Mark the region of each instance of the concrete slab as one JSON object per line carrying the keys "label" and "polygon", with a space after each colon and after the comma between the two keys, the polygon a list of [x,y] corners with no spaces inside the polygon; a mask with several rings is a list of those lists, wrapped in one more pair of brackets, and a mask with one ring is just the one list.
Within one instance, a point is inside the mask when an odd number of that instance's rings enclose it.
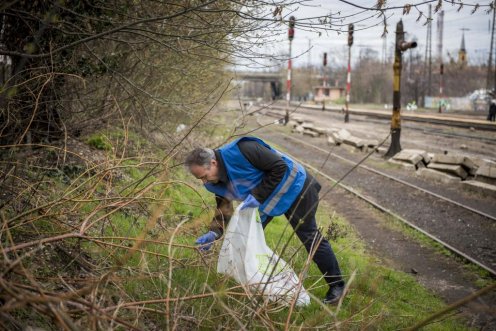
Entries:
{"label": "concrete slab", "polygon": [[449,164],[460,165],[464,162],[465,156],[452,154],[441,154],[437,153],[439,154],[434,154],[432,159],[431,162]]}
{"label": "concrete slab", "polygon": [[341,143],[339,143],[331,136],[327,136],[327,141],[328,145],[338,145]]}
{"label": "concrete slab", "polygon": [[458,176],[454,176],[446,173],[431,169],[425,168],[421,168],[416,171],[417,176],[418,175],[424,178],[435,180],[444,183],[448,184],[457,183],[461,182],[461,180]]}
{"label": "concrete slab", "polygon": [[377,152],[382,155],[385,155],[387,153],[388,149],[389,148],[385,147],[380,146],[382,147],[378,147],[376,148],[376,152]]}
{"label": "concrete slab", "polygon": [[315,127],[312,129],[322,135],[327,134],[328,132],[327,128],[321,127]]}
{"label": "concrete slab", "polygon": [[419,153],[417,151],[407,150],[403,150],[393,156],[393,160],[400,161],[412,164],[413,165],[417,165],[418,163],[423,161],[423,156]]}
{"label": "concrete slab", "polygon": [[463,167],[467,170],[470,175],[474,176],[476,173],[479,167],[475,162],[474,160],[473,160],[469,157],[465,157],[463,164],[462,162]]}
{"label": "concrete slab", "polygon": [[430,162],[432,157],[426,151],[417,149],[405,149],[405,151],[408,151],[412,153],[416,153],[422,156],[423,158],[424,163],[426,163],[426,164]]}
{"label": "concrete slab", "polygon": [[303,135],[307,135],[312,137],[315,138],[320,136],[320,134],[319,133],[312,130],[306,129],[304,129],[303,134]]}
{"label": "concrete slab", "polygon": [[468,174],[461,165],[456,165],[437,163],[430,162],[426,167],[432,169],[436,170],[450,174],[455,175],[461,178],[462,179],[466,179],[468,176]]}
{"label": "concrete slab", "polygon": [[379,145],[379,141],[374,139],[364,139],[366,140],[362,140],[364,141],[364,145],[368,147],[373,147],[373,148]]}
{"label": "concrete slab", "polygon": [[306,129],[314,129],[315,127],[313,123],[306,121],[300,125],[302,126],[302,127]]}
{"label": "concrete slab", "polygon": [[431,162],[436,163],[448,164],[457,165],[462,165],[469,174],[475,175],[478,167],[474,161],[468,157],[463,155],[449,154],[434,154],[432,158]]}
{"label": "concrete slab", "polygon": [[342,143],[343,141],[344,140],[340,137],[339,132],[334,132],[330,134],[330,137],[332,137],[338,145]]}
{"label": "concrete slab", "polygon": [[304,130],[305,129],[301,126],[299,126],[295,127],[292,131],[293,133],[302,134],[303,134]]}
{"label": "concrete slab", "polygon": [[484,160],[476,172],[476,176],[483,176],[489,178],[496,179],[496,162],[491,161],[487,160]]}
{"label": "concrete slab", "polygon": [[493,185],[475,180],[469,180],[461,182],[465,188],[478,193],[483,193],[483,194],[492,196],[496,197],[496,185]]}
{"label": "concrete slab", "polygon": [[338,131],[338,135],[341,141],[342,140],[343,140],[352,136],[350,132],[345,129],[341,129]]}
{"label": "concrete slab", "polygon": [[353,136],[349,136],[349,137],[343,139],[343,143],[359,148],[363,148],[361,147],[365,145],[364,144],[363,141],[359,138]]}

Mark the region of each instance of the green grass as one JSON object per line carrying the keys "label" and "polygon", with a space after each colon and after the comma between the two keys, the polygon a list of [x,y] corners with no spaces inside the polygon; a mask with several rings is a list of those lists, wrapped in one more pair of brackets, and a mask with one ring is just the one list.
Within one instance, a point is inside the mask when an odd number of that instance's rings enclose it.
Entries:
{"label": "green grass", "polygon": [[[339,230],[333,232],[335,240],[332,244],[347,280],[353,274],[356,274],[350,285],[350,291],[336,317],[332,315],[337,312],[335,307],[323,307],[319,301],[324,295],[327,289],[325,283],[320,279],[321,274],[313,263],[310,267],[304,285],[315,298],[309,306],[297,309],[292,313],[291,323],[295,328],[300,326],[326,329],[339,322],[341,329],[356,330],[367,328],[388,330],[402,328],[413,325],[417,321],[444,307],[443,303],[417,283],[415,279],[409,275],[384,267],[379,259],[366,253],[364,246],[346,220],[335,216],[331,219],[328,215],[329,211],[323,205],[318,216],[320,225],[326,229],[331,225]],[[148,274],[145,280],[133,281],[132,277],[126,282],[124,287],[127,294],[135,300],[144,300],[161,297],[167,292],[167,279],[169,270],[172,266],[172,297],[187,297],[213,291],[215,296],[185,302],[180,306],[188,311],[195,311],[196,316],[203,316],[202,328],[208,329],[221,325],[227,328],[236,326],[235,319],[225,311],[227,306],[245,325],[249,320],[254,329],[265,329],[257,317],[243,312],[245,306],[253,307],[258,301],[251,301],[242,295],[236,296],[224,294],[225,289],[235,285],[233,281],[216,273],[215,269],[218,250],[221,243],[217,243],[213,251],[201,256],[195,250],[176,248],[172,249],[173,265],[169,264],[170,259],[135,254],[125,265],[137,274]],[[307,256],[296,237],[290,238],[292,232],[284,218],[280,217],[273,220],[265,232],[267,242],[277,253],[281,253],[282,248],[289,240],[289,244],[281,256],[292,265],[295,271],[299,272],[304,266]],[[455,318],[450,318],[429,326],[424,330],[466,330],[462,323]],[[196,236],[207,230],[200,225],[189,232],[182,232],[172,241],[177,244],[193,244]],[[131,227],[132,220],[124,217],[114,218],[114,225],[132,237],[139,233],[140,229]],[[274,326],[282,326],[286,321],[288,314],[288,307],[272,313],[267,307],[267,313]],[[142,248],[158,253],[168,255],[168,239],[162,244],[149,244]],[[184,196],[190,199],[199,198],[183,187],[178,187]],[[199,211],[192,213],[199,215]]]}
{"label": "green grass", "polygon": [[[345,278],[349,279],[352,272],[356,275],[350,285],[350,291],[338,315],[338,320],[342,323],[341,327],[346,330],[370,327],[374,329],[398,329],[412,325],[418,320],[443,307],[443,303],[416,282],[414,278],[407,274],[384,267],[380,260],[366,253],[363,243],[357,238],[356,234],[346,221],[342,218],[325,216],[328,211],[322,206],[318,215],[319,224],[325,228],[338,228],[337,240],[331,242],[332,246],[338,257]],[[301,310],[303,325],[317,327],[334,321],[316,300],[312,300],[311,305]],[[314,283],[321,275],[313,264],[309,271],[309,276],[304,285],[318,298],[322,298],[327,289],[322,280],[315,284]],[[270,224],[266,230],[267,242],[273,246],[278,239],[286,224],[285,219],[276,219],[274,224]],[[427,328],[425,330],[465,330],[466,328],[456,320],[447,320]],[[307,254],[299,254],[295,260],[291,262],[296,270],[300,270],[304,263]],[[291,248],[301,245],[294,237],[291,243]],[[289,232],[283,235],[284,240],[289,237]],[[285,312],[281,312],[279,317],[283,320]],[[283,257],[291,256],[286,253]]]}
{"label": "green grass", "polygon": [[[337,239],[332,244],[340,262],[344,276],[348,278],[353,274],[357,275],[350,284],[350,291],[338,316],[343,329],[361,329],[371,327],[375,329],[396,329],[410,326],[444,307],[444,303],[419,284],[411,275],[385,267],[378,258],[367,254],[363,243],[357,236],[346,220],[338,217],[326,217],[326,207],[321,207],[319,215],[319,224],[327,229],[331,224],[333,228],[339,228]],[[267,243],[280,255],[283,246],[289,241],[289,245],[281,256],[292,265],[297,272],[303,269],[307,256],[298,239],[294,236],[290,239],[292,231],[284,218],[280,217],[273,220],[265,231]],[[317,300],[312,299],[311,305],[298,311],[294,316],[293,324],[319,328],[336,322]],[[320,279],[321,275],[316,266],[312,262],[303,285],[317,298],[322,298],[327,290],[325,283]],[[426,327],[425,330],[468,330],[458,318],[452,317]],[[287,315],[287,309],[270,317],[276,323],[285,323]]]}
{"label": "green grass", "polygon": [[[80,249],[91,263],[97,266],[93,273],[98,284],[92,292],[100,307],[106,308],[125,303],[153,300],[160,301],[112,311],[121,319],[132,322],[141,329],[165,329],[173,324],[178,329],[240,329],[240,324],[251,330],[283,329],[288,318],[289,308],[275,304],[264,305],[259,297],[250,297],[231,279],[216,272],[218,254],[222,241],[217,241],[212,250],[207,253],[199,253],[194,244],[197,237],[206,232],[213,213],[214,199],[199,183],[181,167],[164,170],[163,165],[150,174],[153,165],[142,164],[138,158],[129,158],[121,163],[117,174],[100,180],[91,178],[79,181],[82,192],[94,191],[89,200],[74,201],[69,200],[51,210],[58,218],[47,216],[16,231],[37,234],[31,227],[46,234],[79,229],[80,223],[87,218],[92,222],[101,217],[85,234],[100,241],[71,239],[64,242],[69,251]],[[409,326],[444,307],[444,303],[421,286],[409,275],[385,267],[379,258],[369,255],[363,243],[346,220],[336,215],[326,205],[321,205],[318,215],[318,223],[329,236],[346,280],[350,280],[350,290],[339,311],[333,306],[323,306],[320,301],[328,290],[317,268],[312,262],[304,279],[304,285],[312,297],[311,305],[293,310],[289,322],[292,329],[304,328],[328,330],[338,327],[342,330],[376,329],[383,330],[399,329]],[[277,217],[265,230],[267,244],[299,273],[304,269],[307,254],[287,223],[284,217]],[[58,288],[59,276],[66,277],[65,260],[49,254],[51,247],[47,245],[43,255],[25,258],[25,264],[35,264],[46,257],[45,266],[35,274],[46,287],[54,291]],[[453,316],[427,327],[423,330],[466,330],[462,323]],[[47,186],[62,192],[70,185],[56,175]],[[150,189],[133,203],[125,204],[127,197],[135,197],[146,188]],[[72,316],[84,327],[89,316],[81,314]],[[146,240],[134,251],[130,250],[142,234]],[[77,268],[71,260],[71,275],[81,279]],[[102,198],[120,195],[123,199],[109,202]],[[18,316],[27,316],[27,309],[19,311]],[[43,325],[50,324],[40,315]],[[98,278],[109,273],[109,278]],[[68,221],[62,225],[59,218]],[[173,300],[166,304],[167,297]],[[75,279],[73,286],[79,286]]]}
{"label": "green grass", "polygon": [[87,144],[97,149],[102,150],[109,151],[112,149],[112,145],[110,141],[104,134],[100,133],[96,133],[92,135],[87,139]]}

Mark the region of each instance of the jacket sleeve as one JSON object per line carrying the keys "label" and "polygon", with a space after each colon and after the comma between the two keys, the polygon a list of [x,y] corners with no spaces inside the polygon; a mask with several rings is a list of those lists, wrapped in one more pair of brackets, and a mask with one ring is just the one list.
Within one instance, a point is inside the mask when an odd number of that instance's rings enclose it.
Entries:
{"label": "jacket sleeve", "polygon": [[278,153],[275,152],[255,141],[249,140],[243,140],[238,143],[239,149],[245,158],[256,168],[264,172],[264,176],[260,184],[251,191],[251,194],[262,204],[272,193],[283,179],[287,169],[287,164]]}
{"label": "jacket sleeve", "polygon": [[220,196],[216,195],[215,199],[217,205],[214,216],[209,227],[209,230],[214,231],[218,236],[218,237],[222,236],[225,227],[228,223],[232,216],[234,211],[232,201]]}

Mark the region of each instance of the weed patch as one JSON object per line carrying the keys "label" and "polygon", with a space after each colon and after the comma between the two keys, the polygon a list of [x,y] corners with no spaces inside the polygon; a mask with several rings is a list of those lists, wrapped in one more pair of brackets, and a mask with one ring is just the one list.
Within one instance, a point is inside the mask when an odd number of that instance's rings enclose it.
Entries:
{"label": "weed patch", "polygon": [[[413,324],[445,305],[420,286],[413,277],[384,267],[378,259],[367,254],[366,249],[350,225],[324,205],[320,207],[317,217],[323,232],[331,243],[341,265],[345,280],[349,281],[349,291],[340,308],[320,303],[328,288],[314,263],[308,264],[308,255],[284,217],[277,217],[266,227],[265,234],[268,245],[288,263],[302,279],[312,298],[310,306],[293,309],[279,302],[266,302],[262,297],[245,289],[231,279],[215,272],[221,240],[216,241],[209,252],[201,253],[194,244],[196,238],[207,230],[207,226],[214,213],[214,198],[181,167],[173,167],[163,161],[163,152],[147,148],[146,155],[125,156],[107,155],[108,159],[96,166],[86,162],[72,163],[71,167],[58,166],[61,172],[46,176],[26,205],[8,204],[3,215],[4,226],[1,242],[4,249],[3,277],[17,297],[4,294],[2,310],[10,317],[8,327],[17,327],[19,322],[28,319],[30,326],[48,328],[61,326],[60,319],[84,329],[91,329],[100,323],[111,329],[161,330],[170,328],[199,329],[333,329],[353,330],[370,329],[400,329]],[[116,146],[127,140],[135,146],[145,146],[144,142],[136,142],[132,134],[97,135],[91,144],[110,143],[100,148],[109,153],[108,146]],[[454,316],[427,326],[426,330],[466,330],[463,324]],[[55,309],[47,316],[48,307]],[[59,154],[51,156],[59,160]]]}

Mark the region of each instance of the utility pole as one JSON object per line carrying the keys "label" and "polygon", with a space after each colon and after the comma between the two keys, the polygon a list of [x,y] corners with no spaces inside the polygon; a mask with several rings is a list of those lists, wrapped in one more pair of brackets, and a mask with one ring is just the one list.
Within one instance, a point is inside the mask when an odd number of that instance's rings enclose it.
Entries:
{"label": "utility pole", "polygon": [[285,119],[285,124],[286,126],[289,121],[289,111],[290,107],[291,91],[292,61],[291,56],[292,58],[292,41],[294,38],[295,16],[291,16],[289,19],[289,27],[288,31],[289,47],[288,65],[287,82],[287,96],[286,94],[287,103]]}
{"label": "utility pole", "polygon": [[322,110],[325,110],[325,104],[327,80],[326,74],[327,58],[327,54],[328,53],[324,52],[323,57],[323,71],[322,75],[323,77],[322,87],[323,97],[322,106]]}
{"label": "utility pole", "polygon": [[401,93],[400,89],[401,85],[402,55],[403,52],[409,49],[417,47],[417,43],[415,41],[411,42],[406,42],[404,39],[405,32],[404,32],[402,20],[397,23],[396,32],[396,36],[395,51],[393,69],[394,73],[393,84],[393,112],[391,122],[391,143],[389,149],[385,155],[387,157],[391,157],[401,151],[400,139],[401,131],[401,118],[400,114],[401,106]]}
{"label": "utility pole", "polygon": [[409,58],[408,61],[408,69],[407,80],[408,84],[410,84],[412,79],[412,69],[413,55],[411,51],[409,52],[408,53]]}
{"label": "utility pole", "polygon": [[[486,89],[489,90],[491,89],[491,82],[490,84],[492,73],[492,69],[493,63],[492,56],[493,58],[494,37],[495,24],[496,10],[496,0],[493,3],[493,10],[492,8],[493,13],[493,17],[491,34],[490,51],[489,53],[488,68],[486,85]],[[496,76],[495,74],[493,89],[495,89],[496,91]]]}
{"label": "utility pole", "polygon": [[[427,28],[426,45],[425,59],[424,62],[426,67],[427,65],[427,70],[424,71],[427,72],[427,89],[426,93],[428,96],[432,96],[432,22],[432,6],[433,5],[429,4],[429,12]],[[425,105],[425,93],[424,95],[424,107]]]}
{"label": "utility pole", "polygon": [[345,113],[344,122],[347,123],[349,122],[349,104],[350,100],[351,78],[351,47],[353,44],[353,40],[354,26],[353,24],[349,24],[348,29],[348,57],[347,78],[346,92],[345,107]]}
{"label": "utility pole", "polygon": [[327,85],[327,69],[326,71],[327,65],[327,54],[325,51],[323,54],[323,86],[326,87]]}
{"label": "utility pole", "polygon": [[[310,85],[310,91],[312,91],[312,83],[313,71],[312,62],[311,51],[312,47],[311,40],[310,38],[307,38],[308,44],[308,50],[307,67],[307,71],[305,76],[306,78],[305,80],[309,87]],[[306,97],[309,97],[309,93],[311,93],[312,92],[307,92],[305,98],[306,101]]]}
{"label": "utility pole", "polygon": [[443,77],[444,73],[443,54],[443,40],[444,18],[444,12],[445,11],[441,10],[438,15],[438,26],[437,24],[438,30],[438,52],[440,69],[439,90],[439,101],[438,112],[441,113],[444,104],[443,97]]}

